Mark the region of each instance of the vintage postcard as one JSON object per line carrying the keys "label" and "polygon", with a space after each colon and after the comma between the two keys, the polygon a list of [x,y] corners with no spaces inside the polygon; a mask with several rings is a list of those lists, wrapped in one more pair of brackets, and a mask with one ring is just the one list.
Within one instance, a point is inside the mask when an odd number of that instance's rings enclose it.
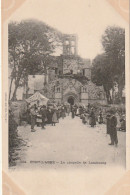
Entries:
{"label": "vintage postcard", "polygon": [[3,195],[20,195],[24,194],[29,195],[50,195],[54,194],[59,195],[130,195],[130,129],[129,125],[130,117],[130,89],[129,44],[129,0],[2,0],[2,124],[2,147]]}

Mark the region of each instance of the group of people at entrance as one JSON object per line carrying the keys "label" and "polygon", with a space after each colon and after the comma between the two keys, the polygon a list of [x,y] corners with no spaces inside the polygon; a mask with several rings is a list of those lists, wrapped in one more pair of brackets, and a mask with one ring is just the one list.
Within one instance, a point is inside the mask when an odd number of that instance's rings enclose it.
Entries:
{"label": "group of people at entrance", "polygon": [[[72,109],[72,118],[76,117],[74,116],[79,116],[80,118],[81,120],[82,118],[82,123],[85,124],[87,123],[88,124],[92,127],[94,127],[96,124],[96,117],[94,111],[94,109],[89,107],[89,105],[86,107],[73,105],[71,111]],[[98,123],[101,124],[103,123],[103,117],[101,109],[100,108],[98,119]]]}

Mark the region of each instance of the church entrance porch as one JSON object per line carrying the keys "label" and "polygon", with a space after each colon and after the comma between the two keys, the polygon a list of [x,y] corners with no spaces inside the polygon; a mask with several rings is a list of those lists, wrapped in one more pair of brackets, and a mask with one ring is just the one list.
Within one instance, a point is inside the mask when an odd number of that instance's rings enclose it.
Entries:
{"label": "church entrance porch", "polygon": [[75,101],[74,97],[72,96],[71,95],[68,99],[68,103],[72,105],[74,105]]}
{"label": "church entrance porch", "polygon": [[79,101],[79,99],[78,94],[77,94],[73,92],[69,91],[68,93],[64,94],[63,95],[63,102],[67,102],[71,105],[77,104]]}

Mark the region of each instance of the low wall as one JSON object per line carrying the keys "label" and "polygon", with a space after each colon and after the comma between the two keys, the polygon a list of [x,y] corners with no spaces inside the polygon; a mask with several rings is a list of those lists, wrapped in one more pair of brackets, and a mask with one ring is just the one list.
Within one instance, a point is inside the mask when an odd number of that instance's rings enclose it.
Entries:
{"label": "low wall", "polygon": [[24,112],[25,114],[26,108],[27,110],[27,105],[25,101],[13,101],[15,102],[11,102],[10,107],[10,108],[12,111],[14,115],[14,119],[19,126],[20,123],[20,117],[21,117]]}

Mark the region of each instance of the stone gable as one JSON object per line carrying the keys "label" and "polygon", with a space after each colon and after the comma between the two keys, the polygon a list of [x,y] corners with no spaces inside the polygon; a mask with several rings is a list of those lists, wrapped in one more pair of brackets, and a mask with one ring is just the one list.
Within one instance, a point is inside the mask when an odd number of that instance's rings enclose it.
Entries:
{"label": "stone gable", "polygon": [[72,96],[75,100],[75,102],[83,102],[84,104],[88,104],[89,101],[96,102],[105,102],[106,99],[103,87],[96,86],[95,84],[90,81],[88,81],[86,85],[84,85],[75,79],[69,78],[59,78],[47,84],[44,91],[43,92],[44,95],[50,99],[56,100],[58,102],[66,102],[69,97]]}

